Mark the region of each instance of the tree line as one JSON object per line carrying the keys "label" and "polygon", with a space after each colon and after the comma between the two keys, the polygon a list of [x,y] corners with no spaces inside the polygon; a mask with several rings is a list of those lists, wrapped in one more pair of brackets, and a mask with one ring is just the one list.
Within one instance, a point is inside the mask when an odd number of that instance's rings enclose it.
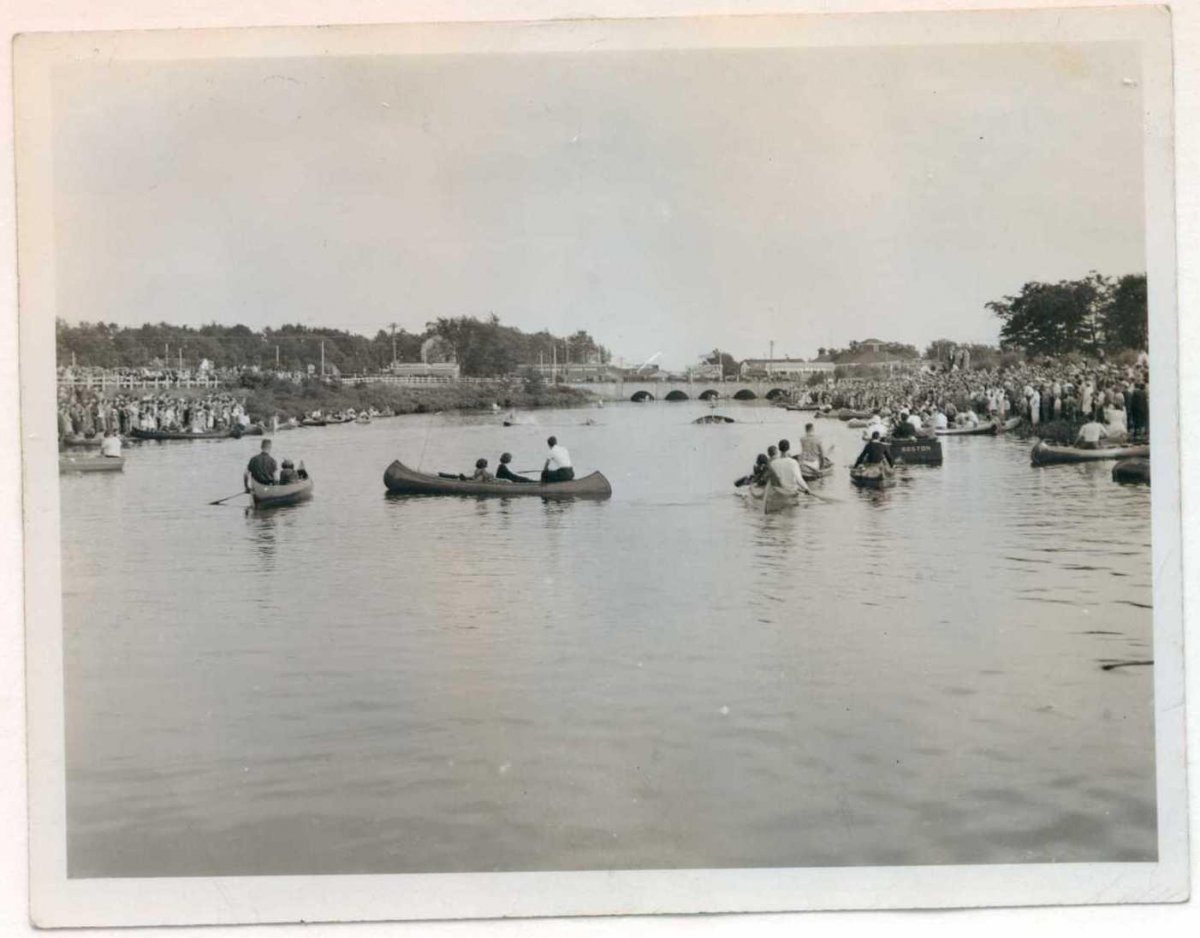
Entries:
{"label": "tree line", "polygon": [[105,322],[70,325],[59,319],[56,331],[58,364],[111,368],[178,367],[195,370],[204,359],[217,369],[256,367],[265,370],[302,371],[321,362],[323,344],[325,367],[343,374],[363,374],[381,371],[393,362],[420,362],[422,349],[431,338],[440,339],[438,357],[456,359],[464,376],[487,377],[510,374],[537,362],[611,361],[611,353],[583,329],[567,337],[552,335],[547,329],[531,334],[503,324],[493,314],[483,320],[468,316],[437,318],[421,332],[380,329],[373,338],[333,328],[314,328],[297,324],[255,331],[244,325],[223,326],[214,323],[197,328],[160,323],[128,328]]}

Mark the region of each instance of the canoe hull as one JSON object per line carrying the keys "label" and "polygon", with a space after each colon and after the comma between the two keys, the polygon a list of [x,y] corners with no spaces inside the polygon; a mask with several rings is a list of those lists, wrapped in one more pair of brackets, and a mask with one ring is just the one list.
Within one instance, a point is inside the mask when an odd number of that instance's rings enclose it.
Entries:
{"label": "canoe hull", "polygon": [[881,489],[896,486],[895,472],[883,463],[878,463],[871,465],[851,468],[850,475],[852,483],[862,488],[868,488]]}
{"label": "canoe hull", "polygon": [[1113,467],[1112,474],[1113,481],[1123,484],[1141,484],[1150,485],[1151,481],[1150,471],[1150,460],[1145,458],[1131,458],[1119,462]]}
{"label": "canoe hull", "polygon": [[694,419],[693,424],[731,424],[735,422],[734,418],[727,417],[722,415],[705,415]]}
{"label": "canoe hull", "polygon": [[311,477],[300,481],[284,485],[263,485],[251,479],[249,485],[255,508],[272,508],[298,504],[311,499],[313,490],[313,480]]}
{"label": "canoe hull", "polygon": [[965,428],[953,428],[939,429],[935,431],[937,436],[976,436],[995,435],[1000,431],[1000,426],[993,422],[975,427]]}
{"label": "canoe hull", "polygon": [[123,471],[124,457],[84,456],[75,457],[69,456],[60,456],[59,463],[60,473],[85,472],[116,472]]}
{"label": "canoe hull", "polygon": [[451,495],[485,497],[539,496],[545,498],[581,498],[604,499],[611,497],[612,491],[609,481],[599,472],[567,482],[545,484],[541,483],[482,482],[452,479],[429,475],[412,469],[397,460],[388,467],[384,475],[384,482],[390,495]]}
{"label": "canoe hull", "polygon": [[233,438],[234,434],[228,430],[195,433],[176,431],[165,431],[134,429],[130,431],[130,436],[135,439],[150,441],[186,441]]}
{"label": "canoe hull", "polygon": [[1052,445],[1039,441],[1031,452],[1031,465],[1035,467],[1112,460],[1122,460],[1140,458],[1149,459],[1149,445],[1097,449],[1092,450]]}
{"label": "canoe hull", "polygon": [[806,481],[815,481],[819,479],[828,477],[833,474],[835,467],[832,461],[827,461],[824,465],[819,468],[814,464],[801,461],[800,466],[802,478]]}
{"label": "canoe hull", "polygon": [[894,461],[914,465],[923,465],[940,466],[943,462],[943,453],[941,443],[936,437],[915,437],[913,438],[892,438],[886,441]]}

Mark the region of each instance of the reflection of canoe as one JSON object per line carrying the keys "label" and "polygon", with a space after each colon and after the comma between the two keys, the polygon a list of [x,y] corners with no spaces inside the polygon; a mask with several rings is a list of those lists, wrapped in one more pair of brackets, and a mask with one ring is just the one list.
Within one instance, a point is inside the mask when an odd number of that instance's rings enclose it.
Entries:
{"label": "reflection of canoe", "polygon": [[103,437],[100,434],[92,437],[77,436],[69,437],[65,437],[60,440],[60,447],[65,448],[94,448],[98,449],[101,445]]}
{"label": "reflection of canoe", "polygon": [[1114,481],[1124,484],[1150,484],[1150,460],[1146,458],[1130,458],[1119,462],[1113,467],[1112,476]]}
{"label": "reflection of canoe", "polygon": [[60,472],[100,472],[123,471],[124,457],[84,456],[69,456],[65,455],[59,457],[59,466]]}
{"label": "reflection of canoe", "polygon": [[231,438],[235,436],[234,432],[230,430],[221,430],[201,432],[146,430],[134,428],[129,433],[135,439],[160,441],[181,440],[198,440]]}
{"label": "reflection of canoe", "polygon": [[1149,446],[1112,447],[1101,449],[1083,449],[1075,447],[1058,446],[1039,441],[1031,452],[1031,464],[1036,467],[1043,466],[1109,460],[1119,460],[1137,458],[1149,458]]}
{"label": "reflection of canoe", "polygon": [[734,418],[721,415],[709,414],[697,418],[692,422],[695,424],[731,424],[735,422]]}
{"label": "reflection of canoe", "polygon": [[869,425],[870,421],[867,418],[855,417],[846,421],[846,426],[850,428],[863,428]]}
{"label": "reflection of canoe", "polygon": [[313,479],[310,477],[294,483],[271,485],[263,485],[252,479],[248,481],[255,507],[260,508],[280,507],[299,503],[311,498],[313,489]]}
{"label": "reflection of canoe", "polygon": [[612,493],[611,485],[602,473],[596,472],[567,482],[545,483],[480,482],[447,478],[421,473],[396,460],[385,470],[384,481],[389,493],[401,495],[462,495],[510,497],[515,496],[541,496],[547,498],[587,498],[608,499]]}
{"label": "reflection of canoe", "polygon": [[858,467],[852,467],[850,471],[851,481],[860,487],[881,488],[893,487],[896,483],[895,472],[884,463],[875,464]]}

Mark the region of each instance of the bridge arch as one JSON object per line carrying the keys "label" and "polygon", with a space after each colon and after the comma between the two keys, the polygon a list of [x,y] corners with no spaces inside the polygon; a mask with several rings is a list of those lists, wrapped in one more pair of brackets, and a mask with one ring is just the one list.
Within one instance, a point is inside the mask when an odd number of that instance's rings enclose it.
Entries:
{"label": "bridge arch", "polygon": [[758,398],[754,391],[748,388],[742,388],[734,394],[734,400],[753,400]]}
{"label": "bridge arch", "polygon": [[700,393],[699,399],[703,401],[709,401],[716,400],[719,396],[719,392],[714,389],[708,389]]}
{"label": "bridge arch", "polygon": [[632,395],[630,399],[632,402],[641,403],[648,401],[654,401],[655,399],[654,395],[645,390],[639,390]]}
{"label": "bridge arch", "polygon": [[768,391],[765,395],[766,400],[773,402],[782,397],[786,396],[786,392],[783,388],[775,387]]}
{"label": "bridge arch", "polygon": [[689,397],[687,393],[679,389],[675,389],[668,392],[663,400],[673,402],[689,400]]}

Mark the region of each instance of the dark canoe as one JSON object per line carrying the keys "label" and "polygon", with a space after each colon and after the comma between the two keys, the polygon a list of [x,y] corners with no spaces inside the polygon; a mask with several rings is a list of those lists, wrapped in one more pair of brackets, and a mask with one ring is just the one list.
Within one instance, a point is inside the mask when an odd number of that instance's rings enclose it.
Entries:
{"label": "dark canoe", "polygon": [[735,422],[734,418],[721,415],[715,415],[709,414],[697,418],[692,422],[695,424],[731,424]]}
{"label": "dark canoe", "polygon": [[133,429],[129,433],[133,439],[155,441],[224,439],[242,435],[227,429],[223,430],[196,433],[181,431],[169,431]]}
{"label": "dark canoe", "polygon": [[1151,484],[1150,469],[1150,460],[1146,458],[1132,458],[1120,461],[1113,467],[1112,474],[1113,481],[1123,484],[1143,484],[1147,485]]}
{"label": "dark canoe", "polygon": [[71,472],[106,472],[123,471],[124,457],[84,456],[74,456],[64,455],[59,457],[59,465],[60,473]]}
{"label": "dark canoe", "polygon": [[885,441],[888,445],[894,461],[909,464],[939,466],[943,464],[943,453],[941,443],[937,437],[925,437],[891,438]]}
{"label": "dark canoe", "polygon": [[1018,417],[1012,417],[1003,423],[1000,429],[1001,432],[1007,432],[1016,429],[1021,423],[1021,417],[1017,416]]}
{"label": "dark canoe", "polygon": [[327,425],[327,420],[322,420],[306,418],[300,421],[300,426],[305,427],[323,427]]}
{"label": "dark canoe", "polygon": [[999,425],[994,421],[974,427],[953,427],[942,429],[938,429],[934,432],[939,436],[972,436],[995,435],[999,432]]}
{"label": "dark canoe", "polygon": [[851,481],[857,486],[872,488],[886,488],[895,486],[896,482],[894,470],[887,467],[886,462],[858,467],[851,467],[850,472]]}
{"label": "dark canoe", "polygon": [[280,507],[297,504],[311,498],[313,490],[313,479],[310,477],[294,483],[270,485],[263,485],[252,479],[248,481],[255,508],[267,508]]}
{"label": "dark canoe", "polygon": [[384,481],[389,493],[396,495],[453,495],[510,497],[515,496],[539,496],[547,498],[585,498],[608,499],[612,493],[611,485],[604,475],[598,472],[568,482],[542,483],[481,482],[440,477],[419,472],[396,460],[388,467],[384,475]]}
{"label": "dark canoe", "polygon": [[1121,460],[1137,458],[1149,458],[1149,445],[1121,447],[1112,447],[1101,449],[1083,449],[1075,447],[1058,446],[1039,441],[1031,452],[1031,465],[1035,467],[1064,464],[1111,460]]}

